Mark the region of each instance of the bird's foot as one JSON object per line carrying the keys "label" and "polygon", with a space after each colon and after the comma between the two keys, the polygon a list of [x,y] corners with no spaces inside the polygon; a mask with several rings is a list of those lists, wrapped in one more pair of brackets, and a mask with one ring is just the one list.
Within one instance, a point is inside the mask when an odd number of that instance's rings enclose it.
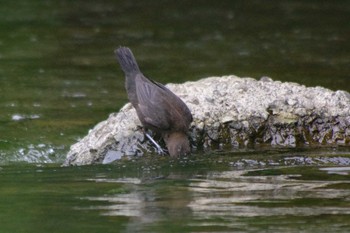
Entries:
{"label": "bird's foot", "polygon": [[147,133],[145,133],[146,137],[153,143],[157,150],[157,153],[161,155],[165,155],[166,153],[158,143]]}

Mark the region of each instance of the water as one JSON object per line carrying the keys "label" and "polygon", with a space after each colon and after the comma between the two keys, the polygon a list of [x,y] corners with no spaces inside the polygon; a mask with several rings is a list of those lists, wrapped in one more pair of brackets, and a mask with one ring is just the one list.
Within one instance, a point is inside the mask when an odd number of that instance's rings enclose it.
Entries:
{"label": "water", "polygon": [[137,160],[120,162],[113,165],[101,165],[77,167],[58,167],[54,165],[41,165],[21,164],[1,167],[0,186],[1,232],[160,232],[346,232],[350,231],[349,218],[350,157],[344,160],[348,167],[336,166],[337,161],[321,168],[315,165],[293,166],[280,166],[285,162],[305,160],[310,162],[320,157],[294,155],[279,161],[274,160],[267,154],[241,154],[235,158],[229,155],[200,155],[173,161],[167,157],[157,158],[151,156]]}
{"label": "water", "polygon": [[263,1],[108,1],[12,1],[4,0],[0,8],[0,232],[198,232],[349,232],[349,147],[323,148],[261,149],[214,153],[200,152],[193,157],[177,161],[157,156],[124,161],[111,165],[62,168],[61,164],[70,145],[83,136],[98,122],[107,118],[109,113],[117,111],[127,102],[122,73],[115,60],[113,50],[121,44],[132,48],[145,74],[163,83],[196,80],[204,77],[232,74],[257,78],[268,76],[274,79],[349,91],[349,46],[348,23],[350,19],[350,5],[348,1],[281,1],[270,3]]}

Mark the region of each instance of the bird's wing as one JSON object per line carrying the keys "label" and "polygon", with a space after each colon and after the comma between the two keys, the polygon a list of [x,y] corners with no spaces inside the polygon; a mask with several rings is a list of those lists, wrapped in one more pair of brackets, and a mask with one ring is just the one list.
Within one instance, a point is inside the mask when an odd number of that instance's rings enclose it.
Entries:
{"label": "bird's wing", "polygon": [[146,123],[154,127],[159,129],[166,130],[170,128],[172,123],[171,122],[171,118],[167,109],[171,108],[170,103],[166,99],[166,94],[161,84],[154,82],[143,77],[138,76],[137,79],[143,79],[141,80],[136,80],[136,90],[138,102],[138,106],[139,110],[143,116]]}

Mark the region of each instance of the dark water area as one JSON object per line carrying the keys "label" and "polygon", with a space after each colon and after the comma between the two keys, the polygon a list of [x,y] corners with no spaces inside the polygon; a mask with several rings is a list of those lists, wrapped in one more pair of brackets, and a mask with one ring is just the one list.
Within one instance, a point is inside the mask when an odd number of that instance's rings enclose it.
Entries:
{"label": "dark water area", "polygon": [[0,13],[0,232],[246,232],[349,232],[350,196],[349,162],[350,148],[346,146],[331,148],[273,148],[265,150],[245,150],[226,152],[199,152],[192,157],[175,160],[165,157],[153,156],[107,165],[64,168],[60,167],[71,144],[87,134],[89,129],[118,110],[127,102],[123,75],[112,52],[120,45],[129,46],[134,52],[144,73],[161,83],[193,81],[210,76],[233,75],[256,78],[268,76],[275,80],[295,82],[309,86],[321,86],[334,90],[350,91],[350,46],[349,41],[350,1],[166,1],[49,1],[1,1]]}
{"label": "dark water area", "polygon": [[[0,173],[0,213],[1,221],[0,232],[218,232],[350,232],[349,220],[350,208],[349,200],[350,158],[345,159],[348,166],[335,166],[337,159],[333,158],[334,163],[323,166],[309,164],[301,166],[282,166],[284,162],[298,163],[302,160],[312,162],[323,158],[310,156],[286,156],[278,162],[274,161],[271,154],[242,154],[235,158],[225,155],[202,155],[173,161],[167,157],[156,158],[151,156],[136,160],[120,162],[112,165],[100,165],[76,167],[61,167],[53,165],[18,164],[14,166],[2,166]],[[251,163],[257,159],[260,163]]]}

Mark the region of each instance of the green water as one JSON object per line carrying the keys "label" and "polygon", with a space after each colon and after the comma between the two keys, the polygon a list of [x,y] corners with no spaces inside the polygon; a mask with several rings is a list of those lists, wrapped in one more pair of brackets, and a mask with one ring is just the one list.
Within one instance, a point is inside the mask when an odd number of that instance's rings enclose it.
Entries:
{"label": "green water", "polygon": [[296,82],[309,86],[322,86],[332,89],[350,91],[349,74],[350,49],[349,38],[350,6],[349,1],[177,1],[85,1],[3,0],[0,8],[0,232],[247,232],[349,232],[350,197],[349,184],[350,148],[346,146],[335,148],[296,148],[288,150],[248,150],[228,152],[224,154],[199,152],[193,157],[176,161],[161,157],[139,158],[134,161],[124,161],[111,165],[64,168],[60,167],[71,144],[87,134],[88,130],[127,103],[123,75],[114,58],[113,50],[120,45],[129,46],[134,52],[144,73],[160,82],[182,82],[206,77],[232,74],[257,78],[268,76],[276,80]]}
{"label": "green water", "polygon": [[[259,155],[245,154],[245,161],[228,155],[201,155],[174,161],[168,158],[156,158],[152,156],[132,161],[109,165],[74,167],[60,167],[53,165],[32,165],[2,166],[0,173],[0,217],[1,221],[0,232],[348,232],[350,228],[349,222],[350,206],[349,198],[350,188],[350,167],[280,166],[268,162],[269,154],[260,155],[260,163],[250,163]],[[350,156],[346,161],[350,164]]]}

